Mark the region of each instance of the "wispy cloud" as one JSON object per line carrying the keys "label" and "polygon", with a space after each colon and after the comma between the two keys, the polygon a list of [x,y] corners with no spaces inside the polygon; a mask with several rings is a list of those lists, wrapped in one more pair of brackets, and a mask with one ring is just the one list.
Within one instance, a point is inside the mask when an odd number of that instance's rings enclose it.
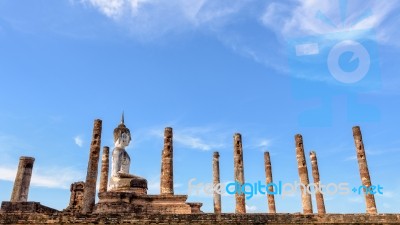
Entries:
{"label": "wispy cloud", "polygon": [[[400,151],[400,149],[396,147],[395,148],[391,147],[386,147],[381,146],[377,147],[369,147],[369,148],[364,151],[366,151],[366,155],[377,156],[384,156],[389,153],[395,153]],[[344,161],[350,161],[357,160],[357,156],[356,155],[352,155],[345,158]]]}
{"label": "wispy cloud", "polygon": [[[273,2],[268,5],[261,19],[264,25],[270,29],[274,30],[276,34],[286,38],[292,38],[306,35],[325,34],[353,30],[375,28],[379,26],[384,29],[379,29],[380,37],[387,36],[384,34],[390,30],[388,24],[383,24],[388,16],[399,7],[398,1],[362,1],[358,0],[354,1],[332,1],[296,0],[294,5],[293,2]],[[381,37],[379,41],[385,41]]]}
{"label": "wispy cloud", "polygon": [[[209,127],[185,127],[181,128],[177,127],[176,130],[174,127],[174,143],[191,149],[195,149],[203,151],[208,151],[216,149],[223,148],[225,145],[226,136],[226,132],[221,132],[217,129]],[[162,129],[152,129],[149,134],[155,135],[159,137],[163,137]]]}
{"label": "wispy cloud", "polygon": [[74,137],[74,140],[75,144],[79,146],[80,147],[82,147],[84,142],[83,141],[82,137],[78,135],[79,136]]}
{"label": "wispy cloud", "polygon": [[[133,37],[137,40],[149,42],[167,40],[167,36],[179,35],[195,31],[207,33],[216,38],[231,50],[277,71],[282,74],[289,74],[286,58],[286,45],[288,39],[306,36],[332,33],[354,29],[376,28],[377,34],[376,40],[382,43],[400,46],[400,41],[394,38],[399,33],[397,19],[388,19],[400,6],[398,0],[376,1],[364,1],[360,0],[350,1],[326,1],[302,0],[258,2],[241,0],[237,1],[185,0],[173,0],[167,1],[157,0],[76,0],[89,8],[94,8],[123,28]],[[295,74],[297,78],[322,82],[326,82],[322,76],[305,76],[301,74]],[[252,24],[251,29],[242,29],[245,24]],[[347,2],[346,6],[341,6],[339,2]],[[345,13],[341,14],[341,8]]]}
{"label": "wispy cloud", "polygon": [[204,25],[209,26],[213,26],[224,22],[228,16],[232,15],[239,11],[244,1],[238,1],[234,2],[228,1],[194,0],[189,1],[185,0],[172,0],[168,1],[158,0],[81,0],[80,2],[87,6],[96,8],[101,13],[108,17],[127,29],[134,36],[142,40],[149,40],[173,33],[178,33],[185,30],[191,30]]}
{"label": "wispy cloud", "polygon": [[245,209],[246,207],[246,211],[250,211],[251,212],[252,211],[256,211],[257,209],[258,208],[254,205],[247,205],[246,203]]}
{"label": "wispy cloud", "polygon": [[[63,189],[69,189],[71,183],[82,180],[83,176],[81,172],[74,170],[70,168],[34,168],[31,180],[31,185],[41,187]],[[2,180],[14,182],[17,171],[17,168],[8,167],[0,167],[0,180]]]}
{"label": "wispy cloud", "polygon": [[220,144],[215,144],[209,143],[205,141],[198,137],[192,136],[191,135],[177,134],[174,138],[175,141],[180,144],[193,149],[197,149],[205,151],[208,151],[213,149],[222,147],[224,145]]}
{"label": "wispy cloud", "polygon": [[250,139],[249,141],[250,143],[248,145],[244,146],[246,148],[259,150],[259,151],[263,152],[267,150],[271,147],[271,143],[272,143],[271,139],[261,138],[257,138],[253,139]]}
{"label": "wispy cloud", "polygon": [[[398,0],[376,1],[369,0],[339,1],[292,0],[288,1],[271,1],[265,2],[241,0],[237,1],[185,0],[172,0],[168,1],[158,0],[73,0],[82,4],[89,8],[93,8],[114,22],[136,40],[148,42],[157,42],[169,40],[165,37],[180,35],[194,31],[208,34],[214,37],[237,54],[250,58],[284,75],[293,75],[300,79],[305,79],[320,82],[327,82],[324,76],[315,76],[299,74],[290,74],[287,64],[287,40],[307,36],[323,35],[345,31],[374,28],[376,36],[362,38],[372,38],[378,42],[389,45],[400,46],[400,42],[397,38],[399,32],[396,15],[400,8],[400,4]],[[340,2],[348,2],[342,7]],[[323,43],[319,45],[321,49],[325,47]],[[242,29],[249,24],[249,29]],[[397,89],[393,88],[395,94]]]}

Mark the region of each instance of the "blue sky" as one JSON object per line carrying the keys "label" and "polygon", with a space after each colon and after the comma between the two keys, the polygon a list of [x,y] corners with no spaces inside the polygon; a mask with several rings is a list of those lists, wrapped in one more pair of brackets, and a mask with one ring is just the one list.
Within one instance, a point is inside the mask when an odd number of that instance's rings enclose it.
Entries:
{"label": "blue sky", "polygon": [[[263,151],[271,151],[274,181],[291,182],[298,180],[297,165],[294,146],[294,134],[302,133],[309,167],[308,153],[313,149],[317,152],[322,183],[347,182],[354,186],[361,185],[351,128],[355,125],[361,125],[372,182],[383,186],[384,194],[375,196],[379,212],[400,212],[399,188],[400,180],[397,175],[400,146],[398,123],[400,85],[398,57],[400,50],[399,16],[400,4],[397,0],[377,1],[322,1],[300,0],[274,1],[146,0],[94,0],[30,1],[2,0],[0,7],[0,200],[9,200],[19,156],[26,155],[36,157],[29,199],[57,209],[66,208],[69,198],[69,184],[85,179],[93,119],[103,119],[102,145],[113,146],[112,131],[119,123],[121,112],[125,110],[125,122],[132,132],[133,140],[128,150],[132,160],[131,172],[149,179],[149,193],[158,194],[163,128],[169,126],[174,127],[174,169],[175,193],[187,194],[189,180],[196,177],[196,183],[212,183],[212,151],[220,151],[221,181],[226,182],[233,181],[233,133],[240,132],[243,136],[245,180],[252,183],[264,179]],[[339,81],[329,74],[327,56],[336,44],[349,39],[361,43],[369,53],[370,70],[360,81],[348,84]],[[355,194],[344,196],[325,196],[327,213],[365,212],[364,198]],[[286,198],[276,197],[277,212],[301,212],[300,193]],[[246,202],[249,212],[267,212],[266,196],[257,196]],[[318,54],[299,57],[293,49],[299,44],[318,43]],[[212,212],[212,197],[190,195],[188,200],[204,202],[203,211]],[[339,63],[347,71],[353,71],[361,61],[350,61],[344,55]],[[234,212],[234,196],[223,196],[223,212]]]}

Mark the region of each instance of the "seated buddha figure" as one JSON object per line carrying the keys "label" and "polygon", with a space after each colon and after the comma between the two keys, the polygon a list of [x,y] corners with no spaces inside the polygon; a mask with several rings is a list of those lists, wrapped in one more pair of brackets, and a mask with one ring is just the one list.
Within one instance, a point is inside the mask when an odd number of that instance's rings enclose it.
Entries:
{"label": "seated buddha figure", "polygon": [[115,146],[112,153],[112,167],[111,176],[109,184],[109,191],[114,191],[135,192],[139,194],[147,194],[147,183],[146,179],[130,174],[129,173],[131,159],[125,148],[130,144],[131,138],[130,130],[125,126],[124,121],[123,115],[121,122],[118,127],[114,129],[114,142]]}

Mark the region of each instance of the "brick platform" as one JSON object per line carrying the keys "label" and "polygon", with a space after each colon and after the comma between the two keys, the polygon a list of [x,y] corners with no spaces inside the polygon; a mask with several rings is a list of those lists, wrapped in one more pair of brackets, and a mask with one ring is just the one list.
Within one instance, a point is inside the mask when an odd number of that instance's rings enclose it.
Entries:
{"label": "brick platform", "polygon": [[46,214],[42,213],[0,213],[0,224],[117,224],[206,224],[296,224],[385,224],[400,224],[400,214],[379,214],[375,215],[365,214],[329,214],[321,215],[313,214],[309,215],[297,214],[232,214],[222,213],[221,215],[211,214],[192,214],[148,215],[118,214],[102,214],[80,215],[81,214],[72,215],[61,213]]}

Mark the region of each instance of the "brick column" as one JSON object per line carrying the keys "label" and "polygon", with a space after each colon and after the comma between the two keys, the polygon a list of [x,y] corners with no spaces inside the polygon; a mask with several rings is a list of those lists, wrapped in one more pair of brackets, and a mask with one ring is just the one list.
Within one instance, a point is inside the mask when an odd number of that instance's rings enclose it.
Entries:
{"label": "brick column", "polygon": [[109,165],[109,148],[108,146],[104,146],[103,148],[102,161],[101,172],[100,181],[100,185],[99,192],[106,192],[107,190],[108,183]]}
{"label": "brick column", "polygon": [[[370,176],[367,163],[366,155],[363,142],[362,137],[361,131],[359,126],[355,126],[352,130],[353,130],[353,135],[355,143],[356,150],[359,168],[362,185],[368,188],[372,185],[371,182]],[[369,193],[363,193],[365,194],[366,206],[366,212],[369,214],[377,214],[377,210],[374,195]]]}
{"label": "brick column", "polygon": [[[266,183],[268,184],[273,183],[272,170],[270,156],[269,152],[264,152],[265,171],[266,177]],[[268,204],[269,213],[276,213],[276,209],[274,195],[272,194],[267,194]],[[274,192],[273,187],[271,184],[268,188],[269,193],[270,192]]]}
{"label": "brick column", "polygon": [[314,182],[315,188],[316,188],[315,193],[316,200],[317,206],[318,214],[324,214],[326,213],[323,195],[320,191],[320,178],[318,166],[317,157],[315,152],[311,150],[310,155],[312,170],[312,174]]}
{"label": "brick column", "polygon": [[296,152],[296,156],[298,164],[298,170],[300,179],[301,187],[300,186],[301,192],[302,201],[303,213],[306,214],[312,214],[313,212],[312,205],[311,194],[307,192],[306,188],[309,186],[309,182],[308,171],[304,152],[303,139],[301,135],[297,134],[296,136],[295,134]]}
{"label": "brick column", "polygon": [[[245,181],[244,180],[244,173],[243,156],[242,141],[241,134],[237,133],[234,136],[234,176],[235,182],[237,182],[241,185],[243,185]],[[245,197],[244,193],[238,194],[240,193],[236,193],[235,196],[236,204],[235,213],[237,213],[241,214],[246,213],[245,202]]]}
{"label": "brick column", "polygon": [[15,180],[11,197],[11,202],[26,202],[28,198],[28,196],[30,184],[32,173],[33,166],[35,159],[31,157],[29,157],[21,156],[19,160],[18,170],[16,176]]}
{"label": "brick column", "polygon": [[160,188],[161,195],[174,195],[173,178],[173,129],[170,127],[166,127],[164,133],[164,147],[162,153],[161,177]]}
{"label": "brick column", "polygon": [[94,122],[93,134],[92,139],[90,150],[87,173],[84,191],[82,210],[83,215],[84,214],[92,212],[95,204],[96,185],[98,173],[98,167],[100,151],[101,141],[102,121],[97,118]]}
{"label": "brick column", "polygon": [[220,188],[217,190],[221,191],[220,177],[219,162],[219,154],[218,152],[214,152],[213,157],[213,181],[214,193],[213,197],[214,201],[214,213],[219,214],[221,214],[221,192],[217,193],[215,190],[216,187]]}
{"label": "brick column", "polygon": [[69,211],[80,211],[82,207],[83,196],[85,183],[82,181],[78,181],[80,182],[75,182],[71,184],[70,189],[71,194],[70,197],[70,201],[69,205],[66,210]]}

